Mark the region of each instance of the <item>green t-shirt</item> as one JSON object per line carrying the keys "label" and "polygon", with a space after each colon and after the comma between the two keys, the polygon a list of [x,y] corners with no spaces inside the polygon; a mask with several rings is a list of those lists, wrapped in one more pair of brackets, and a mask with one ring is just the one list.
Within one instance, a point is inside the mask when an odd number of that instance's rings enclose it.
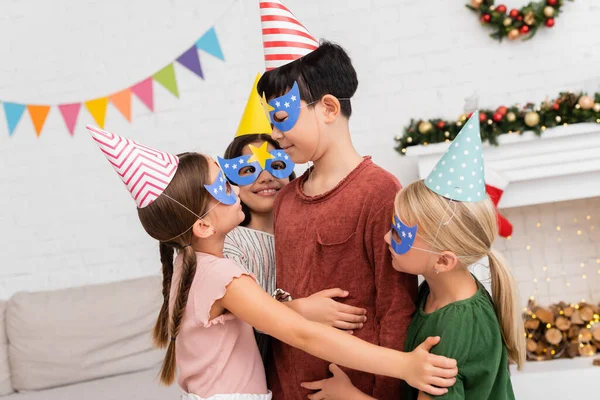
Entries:
{"label": "green t-shirt", "polygon": [[[432,349],[432,353],[456,359],[458,364],[458,372],[456,384],[445,395],[432,397],[436,399],[453,400],[457,399],[478,400],[515,400],[509,373],[507,352],[503,342],[500,328],[492,301],[486,289],[478,282],[478,291],[471,298],[450,304],[430,314],[424,313],[424,308],[429,292],[429,285],[425,282],[420,286],[417,310],[409,327],[405,344],[405,351],[412,351],[429,336],[441,336],[440,343]],[[403,400],[417,399],[419,391],[405,384]]]}

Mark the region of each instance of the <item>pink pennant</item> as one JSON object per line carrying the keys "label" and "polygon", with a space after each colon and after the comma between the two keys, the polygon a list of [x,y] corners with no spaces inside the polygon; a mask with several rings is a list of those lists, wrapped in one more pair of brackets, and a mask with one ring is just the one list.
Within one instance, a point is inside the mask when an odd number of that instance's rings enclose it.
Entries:
{"label": "pink pennant", "polygon": [[153,80],[151,76],[143,81],[131,87],[131,91],[151,110],[149,111],[154,111],[153,106]]}
{"label": "pink pennant", "polygon": [[74,103],[72,104],[67,104],[59,105],[58,107],[61,113],[69,131],[71,135],[73,135],[79,112],[81,107],[81,103]]}

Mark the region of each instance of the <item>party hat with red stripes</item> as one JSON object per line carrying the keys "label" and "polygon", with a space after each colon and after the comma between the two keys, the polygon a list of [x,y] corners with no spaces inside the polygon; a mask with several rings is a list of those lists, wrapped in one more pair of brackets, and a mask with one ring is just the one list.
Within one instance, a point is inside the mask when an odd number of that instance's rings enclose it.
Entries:
{"label": "party hat with red stripes", "polygon": [[278,0],[259,0],[266,68],[267,71],[274,69],[287,64],[310,53],[319,47],[319,43],[297,19],[287,7]]}
{"label": "party hat with red stripes", "polygon": [[178,157],[140,144],[134,141],[102,130],[92,126],[86,126],[97,144],[130,192],[139,208],[144,208],[153,202],[156,198],[162,194],[175,175],[179,161]]}

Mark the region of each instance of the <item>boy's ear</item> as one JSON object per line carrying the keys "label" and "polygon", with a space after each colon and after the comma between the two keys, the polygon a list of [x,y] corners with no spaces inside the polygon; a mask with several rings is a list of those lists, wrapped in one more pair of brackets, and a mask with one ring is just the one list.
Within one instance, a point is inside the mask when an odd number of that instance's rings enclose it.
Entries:
{"label": "boy's ear", "polygon": [[194,224],[192,228],[193,234],[196,237],[203,239],[205,239],[213,235],[215,232],[211,225],[206,222],[202,220],[197,220]]}
{"label": "boy's ear", "polygon": [[335,96],[327,94],[322,97],[321,102],[324,110],[325,122],[330,123],[334,121],[337,118],[341,111],[340,101]]}
{"label": "boy's ear", "polygon": [[439,256],[436,262],[435,269],[440,273],[444,272],[448,272],[454,269],[458,265],[458,260],[456,254],[450,251],[443,251]]}

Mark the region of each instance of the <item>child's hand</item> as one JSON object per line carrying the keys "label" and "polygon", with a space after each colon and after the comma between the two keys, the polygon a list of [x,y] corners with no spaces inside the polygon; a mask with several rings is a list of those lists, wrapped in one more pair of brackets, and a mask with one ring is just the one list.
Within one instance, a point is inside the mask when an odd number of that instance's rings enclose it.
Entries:
{"label": "child's hand", "polygon": [[366,320],[366,309],[355,307],[337,302],[332,298],[341,297],[347,297],[349,293],[339,288],[329,289],[318,292],[308,297],[296,300],[298,303],[294,309],[307,319],[344,330],[350,331],[362,328],[363,324]]}
{"label": "child's hand", "polygon": [[440,337],[428,337],[426,340],[408,355],[411,359],[409,365],[413,366],[406,373],[405,381],[411,386],[419,390],[435,396],[439,396],[448,392],[447,387],[451,387],[456,381],[455,377],[458,372],[456,360],[436,355],[430,354],[430,350],[440,341]]}
{"label": "child's hand", "polygon": [[371,397],[363,393],[354,386],[346,374],[335,364],[330,364],[329,369],[333,375],[332,378],[306,383],[302,383],[301,386],[307,389],[314,390],[318,392],[308,395],[308,399],[313,400],[320,400],[324,399],[331,400],[353,400],[372,399]]}

